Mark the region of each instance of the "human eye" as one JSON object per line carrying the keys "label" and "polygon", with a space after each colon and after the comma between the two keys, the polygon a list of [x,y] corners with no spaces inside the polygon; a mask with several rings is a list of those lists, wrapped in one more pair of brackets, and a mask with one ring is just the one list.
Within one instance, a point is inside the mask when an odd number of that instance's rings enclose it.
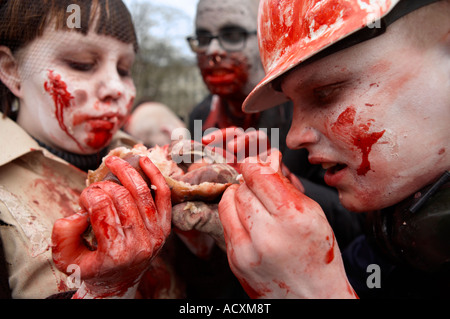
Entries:
{"label": "human eye", "polygon": [[221,31],[220,34],[222,40],[227,42],[230,43],[237,43],[241,42],[244,36],[246,31],[244,29],[238,28],[229,28]]}
{"label": "human eye", "polygon": [[129,68],[119,67],[117,68],[118,74],[122,77],[127,77],[131,76],[131,69]]}
{"label": "human eye", "polygon": [[66,60],[66,63],[69,67],[70,68],[76,71],[86,72],[90,71],[94,68],[95,64],[95,62],[80,61],[74,60]]}
{"label": "human eye", "polygon": [[313,96],[316,102],[323,105],[333,103],[331,102],[336,102],[338,100],[340,95],[345,87],[346,83],[346,81],[339,81],[341,82],[337,82],[314,88],[312,91],[313,91]]}
{"label": "human eye", "polygon": [[118,74],[122,77],[130,77],[132,74],[133,65],[134,65],[135,56],[134,54],[130,55],[124,54],[126,55],[121,56],[117,62],[117,70]]}
{"label": "human eye", "polygon": [[209,35],[199,35],[201,36],[197,36],[197,38],[199,46],[205,46],[209,45],[211,38],[211,36]]}
{"label": "human eye", "polygon": [[205,46],[209,45],[210,42],[212,37],[212,34],[206,31],[199,31],[196,33],[196,37],[199,46]]}

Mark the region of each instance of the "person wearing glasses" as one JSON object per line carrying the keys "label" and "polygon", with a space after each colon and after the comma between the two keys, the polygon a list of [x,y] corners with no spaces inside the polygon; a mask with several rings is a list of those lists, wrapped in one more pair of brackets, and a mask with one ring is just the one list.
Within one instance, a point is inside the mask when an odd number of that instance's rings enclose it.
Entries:
{"label": "person wearing glasses", "polygon": [[[269,137],[271,128],[281,128],[280,136],[287,133],[286,127],[289,125],[291,113],[288,105],[259,114],[245,114],[241,108],[243,102],[252,89],[264,76],[264,71],[260,60],[256,30],[257,15],[259,0],[242,1],[238,0],[199,0],[195,20],[195,35],[187,38],[189,46],[196,55],[199,69],[205,84],[210,94],[191,111],[189,118],[189,130],[194,138],[212,128],[223,129],[233,127],[241,128],[245,130],[252,128],[267,128]],[[209,246],[208,260],[197,254],[187,255],[183,262],[183,267],[180,272],[186,280],[188,297],[212,298],[235,297],[247,297],[239,283],[229,269],[226,255],[220,244]],[[208,241],[204,234],[193,229],[186,236],[195,237],[197,242],[201,242],[204,247]],[[181,258],[182,254],[179,252],[176,257]],[[213,212],[217,215],[217,207]],[[211,289],[211,283],[215,283]],[[174,211],[178,210],[175,206]]]}
{"label": "person wearing glasses", "polygon": [[[257,112],[273,107],[286,100],[291,100],[295,106],[292,126],[287,137],[287,145],[292,148],[307,148],[310,162],[320,164],[326,169],[325,183],[337,188],[342,205],[356,213],[368,212],[368,231],[364,241],[358,238],[351,250],[344,251],[337,242],[320,205],[297,190],[277,172],[267,173],[267,164],[248,161],[239,166],[245,182],[227,188],[219,205],[219,215],[223,226],[231,268],[251,296],[257,298],[404,298],[448,299],[450,295],[450,93],[450,0],[381,0],[377,1],[291,0],[262,0],[258,18],[261,53],[266,75],[245,101],[243,107],[246,112]],[[354,263],[356,255],[366,255],[364,262]],[[361,273],[348,271],[350,265]],[[274,150],[274,161],[279,158]]]}
{"label": "person wearing glasses", "polygon": [[[250,92],[265,75],[260,58],[256,28],[259,0],[199,0],[195,22],[195,35],[187,38],[190,48],[196,53],[199,69],[210,94],[191,112],[189,126],[192,136],[197,137],[199,131],[203,132],[220,129],[203,137],[202,141],[206,144],[218,136],[226,129],[236,127],[245,131],[253,127],[256,131],[262,128],[267,129],[267,136],[271,142],[276,139],[283,156],[283,173],[294,182],[301,180],[296,185],[308,195],[320,202],[326,211],[331,223],[337,227],[336,236],[343,247],[361,231],[360,221],[341,206],[336,191],[324,185],[322,175],[322,168],[308,163],[306,150],[290,150],[285,147],[285,140],[292,117],[292,105],[288,102],[266,111],[250,114],[242,112],[242,103]],[[183,278],[188,278],[188,289],[193,297],[211,297],[216,296],[209,288],[212,282],[219,282],[223,294],[226,290],[233,297],[240,296],[240,286],[236,288],[236,280],[230,271],[225,253],[218,247],[225,247],[224,243],[211,246],[211,257],[209,261],[194,258],[183,260],[183,268],[179,271],[187,273]],[[188,234],[192,244],[193,232],[208,224],[204,221],[200,222],[192,216],[185,220],[196,220],[198,224],[192,225],[193,231]],[[279,129],[279,136],[271,136],[271,128]],[[175,206],[174,212],[189,211]],[[216,207],[210,214],[218,214]],[[204,234],[196,232],[197,239]],[[197,294],[192,295],[194,287]],[[337,224],[346,226],[339,228]],[[264,138],[264,133],[258,137]],[[237,141],[243,136],[237,136]],[[234,143],[238,147],[238,142]]]}
{"label": "person wearing glasses", "polygon": [[[189,128],[193,137],[198,136],[199,129],[203,133],[206,129],[216,128],[223,129],[229,127],[237,127],[246,130],[250,128],[258,129],[263,128],[267,129],[267,135],[271,138],[271,128],[279,128],[281,137],[286,135],[292,113],[289,103],[269,111],[256,114],[247,114],[242,111],[242,103],[253,88],[263,77],[264,73],[259,54],[256,26],[259,0],[240,1],[199,0],[195,22],[195,35],[187,38],[190,47],[197,57],[198,66],[205,84],[210,93],[201,103],[194,108],[189,117]],[[281,143],[280,149],[285,150],[284,138],[277,138],[277,142]]]}

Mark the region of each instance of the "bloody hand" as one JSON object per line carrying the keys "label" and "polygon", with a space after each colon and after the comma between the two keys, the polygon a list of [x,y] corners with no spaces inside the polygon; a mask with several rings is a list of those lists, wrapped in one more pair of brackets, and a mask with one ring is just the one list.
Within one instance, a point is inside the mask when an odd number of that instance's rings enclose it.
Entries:
{"label": "bloody hand", "polygon": [[[155,187],[155,201],[153,198],[150,189],[136,170],[125,161],[115,156],[106,158],[105,163],[110,170],[120,181],[122,185],[109,181],[103,181],[92,184],[83,191],[80,197],[81,211],[70,217],[57,220],[54,225],[52,237],[53,245],[53,257],[55,264],[60,271],[66,272],[68,266],[75,263],[79,268],[83,285],[74,296],[79,298],[88,297],[98,298],[111,297],[123,297],[128,290],[128,295],[137,285],[142,275],[148,268],[152,259],[156,255],[170,233],[171,213],[171,194],[163,176],[148,158],[142,156],[139,162],[142,169]],[[91,250],[82,243],[81,237],[90,223],[97,241],[97,250]]]}
{"label": "bloody hand", "polygon": [[260,153],[266,152],[270,147],[270,142],[266,133],[260,130],[252,130],[245,132],[243,129],[235,127],[229,127],[223,129],[217,130],[203,137],[202,143],[218,150],[223,150],[223,154],[227,161],[232,158],[236,162],[242,162],[246,157],[256,156]]}
{"label": "bloody hand", "polygon": [[[202,142],[203,144],[207,145],[217,152],[222,152],[224,157],[227,159],[227,163],[233,166],[238,172],[240,169],[238,163],[243,162],[245,158],[252,157],[256,157],[269,151],[271,147],[270,141],[266,133],[261,130],[252,130],[244,132],[241,128],[233,127],[228,127],[228,128],[217,130],[203,137]],[[304,187],[298,178],[281,162],[282,172],[291,182],[291,183],[301,191],[304,192]]]}
{"label": "bloody hand", "polygon": [[339,249],[330,226],[320,206],[297,189],[278,171],[271,170],[278,165],[268,165],[274,161],[279,161],[281,157],[277,150],[272,150],[267,162],[258,162],[254,159],[247,159],[240,166],[244,181],[241,185],[233,185],[226,190],[219,205],[219,214],[223,226],[229,263],[232,270],[250,297],[275,298],[356,298],[354,292],[347,280]]}
{"label": "bloody hand", "polygon": [[[198,202],[187,202],[176,205],[173,208],[172,220],[173,224],[176,228],[175,231],[180,234],[177,230],[187,232],[195,230],[196,232],[190,232],[191,238],[198,232],[209,235],[221,249],[225,251],[226,249],[223,233],[223,228],[218,215],[218,205],[207,203],[196,201]],[[207,239],[205,245],[195,245],[202,237],[196,236],[196,242],[192,243],[185,241],[189,248],[200,257],[204,256],[206,258],[210,252],[207,245]],[[194,246],[200,246],[201,249]]]}

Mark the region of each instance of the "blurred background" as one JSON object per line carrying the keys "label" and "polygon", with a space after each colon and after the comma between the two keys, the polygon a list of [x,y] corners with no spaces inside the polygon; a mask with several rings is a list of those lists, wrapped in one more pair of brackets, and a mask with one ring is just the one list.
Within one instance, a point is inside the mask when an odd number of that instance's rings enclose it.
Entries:
{"label": "blurred background", "polygon": [[198,69],[195,55],[190,50],[185,38],[194,33],[194,23],[196,8],[198,0],[124,0],[134,19],[140,45],[140,51],[135,63],[133,75],[137,90],[136,102],[142,99],[148,99],[166,104],[184,121],[188,121],[188,115],[192,108],[208,94]]}

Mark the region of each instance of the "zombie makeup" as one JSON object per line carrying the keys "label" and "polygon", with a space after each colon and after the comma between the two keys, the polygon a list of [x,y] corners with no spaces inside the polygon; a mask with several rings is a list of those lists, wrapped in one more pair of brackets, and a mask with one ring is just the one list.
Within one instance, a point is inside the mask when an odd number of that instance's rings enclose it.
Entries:
{"label": "zombie makeup", "polygon": [[381,209],[399,202],[431,182],[449,168],[450,162],[448,151],[450,136],[447,128],[450,115],[448,90],[448,78],[442,68],[446,58],[438,46],[433,49],[414,46],[400,40],[395,32],[389,32],[378,38],[368,41],[291,71],[281,82],[282,91],[294,102],[294,116],[292,126],[287,138],[287,145],[291,148],[307,148],[311,164],[320,164],[326,169],[325,182],[339,191],[340,198],[345,207],[354,211],[365,211]]}
{"label": "zombie makeup", "polygon": [[[217,39],[213,39],[204,53],[197,53],[198,64],[205,83],[211,92],[220,96],[247,95],[251,90],[260,80],[264,75],[259,55],[258,44],[256,35],[252,34],[246,38],[245,45],[241,51],[233,52],[229,52],[222,47]],[[238,31],[246,31],[250,32],[256,30],[258,1],[246,1],[230,0],[220,1],[216,0],[210,1],[205,1],[201,0],[198,5],[196,20],[196,31],[197,35],[202,34],[217,35],[221,32]]]}
{"label": "zombie makeup", "polygon": [[122,126],[131,109],[135,95],[135,87],[130,73],[135,55],[132,44],[126,44],[110,37],[90,32],[85,36],[77,32],[57,31],[47,28],[42,37],[38,38],[19,52],[19,70],[21,81],[20,111],[17,121],[33,137],[52,147],[79,154],[93,154],[108,145],[112,137]]}

